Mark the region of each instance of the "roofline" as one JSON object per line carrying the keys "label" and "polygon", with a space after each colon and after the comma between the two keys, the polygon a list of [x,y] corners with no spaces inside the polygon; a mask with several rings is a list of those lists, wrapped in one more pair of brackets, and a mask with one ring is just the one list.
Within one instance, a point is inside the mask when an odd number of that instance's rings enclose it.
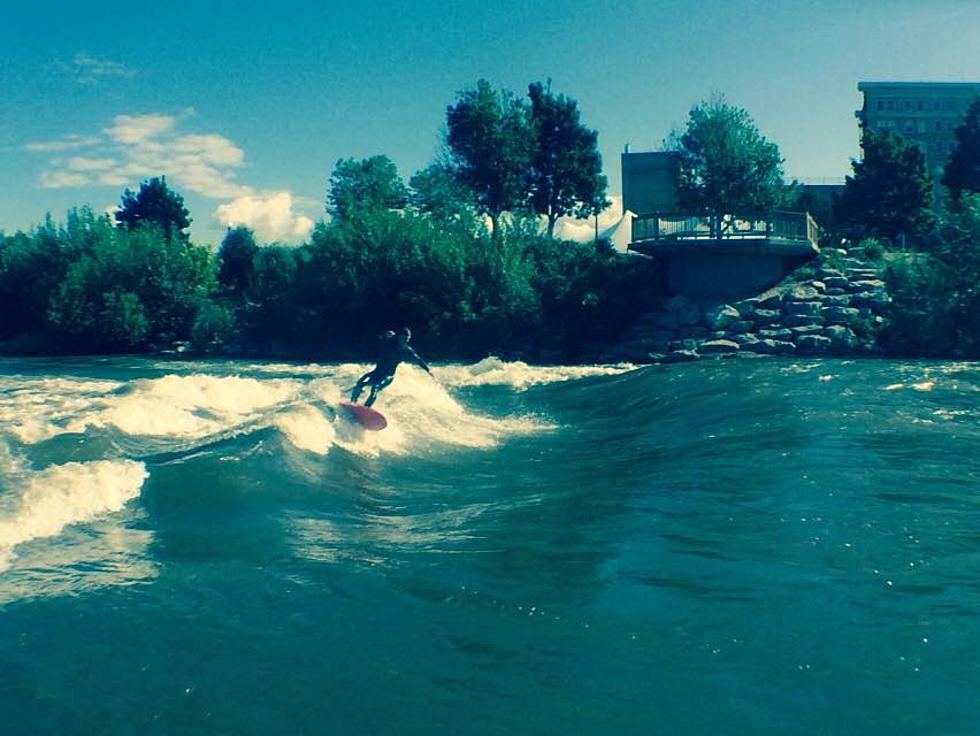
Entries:
{"label": "roofline", "polygon": [[980,88],[980,82],[930,82],[926,81],[910,82],[906,81],[902,82],[873,82],[863,81],[858,83],[858,90],[888,88],[892,88],[896,87],[903,88],[929,87],[969,89]]}

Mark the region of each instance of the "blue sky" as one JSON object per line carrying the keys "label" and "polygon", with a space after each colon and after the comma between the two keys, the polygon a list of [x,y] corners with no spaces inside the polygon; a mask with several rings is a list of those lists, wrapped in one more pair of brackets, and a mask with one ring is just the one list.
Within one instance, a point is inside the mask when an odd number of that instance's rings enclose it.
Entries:
{"label": "blue sky", "polygon": [[980,81],[980,0],[756,0],[653,0],[610,4],[582,1],[535,3],[514,0],[445,2],[216,2],[135,4],[127,15],[118,3],[74,2],[18,3],[0,25],[0,229],[10,232],[40,221],[48,210],[59,220],[72,204],[89,204],[99,210],[118,204],[123,189],[159,173],[186,197],[198,241],[218,243],[228,222],[252,224],[262,238],[297,242],[322,213],[327,180],[337,159],[387,153],[405,178],[429,163],[436,151],[446,108],[459,92],[483,76],[497,86],[523,92],[530,81],[552,78],[554,89],[578,99],[585,123],[597,129],[612,193],[619,193],[619,155],[626,142],[635,150],[655,149],[672,126],[683,124],[690,105],[719,91],[752,114],[762,132],[781,147],[787,173],[803,178],[842,177],[858,147],[854,111],[859,105],[858,80]]}

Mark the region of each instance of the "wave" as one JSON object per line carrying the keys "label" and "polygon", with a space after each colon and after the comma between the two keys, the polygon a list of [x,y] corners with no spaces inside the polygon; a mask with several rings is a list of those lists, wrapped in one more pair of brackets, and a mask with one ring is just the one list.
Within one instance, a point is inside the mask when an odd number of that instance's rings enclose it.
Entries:
{"label": "wave", "polygon": [[84,463],[70,463],[52,466],[40,471],[25,471],[16,467],[16,462],[8,463],[8,469],[14,469],[14,474],[5,474],[5,481],[22,490],[1,497],[6,508],[0,515],[0,571],[13,559],[13,551],[16,546],[35,539],[56,536],[67,526],[91,521],[105,514],[120,511],[127,502],[137,497],[148,474],[143,463],[130,460],[101,460]]}

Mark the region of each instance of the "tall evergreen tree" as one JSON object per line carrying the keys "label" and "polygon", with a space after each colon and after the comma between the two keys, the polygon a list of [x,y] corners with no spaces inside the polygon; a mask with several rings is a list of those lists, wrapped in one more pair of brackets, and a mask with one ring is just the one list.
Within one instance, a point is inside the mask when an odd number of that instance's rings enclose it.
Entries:
{"label": "tall evergreen tree", "polygon": [[113,214],[119,226],[132,230],[145,223],[157,224],[167,237],[176,237],[186,241],[190,238],[187,230],[192,222],[182,196],[168,187],[165,176],[152,178],[142,183],[137,193],[126,189],[122,197],[121,207]]}
{"label": "tall evergreen tree", "polygon": [[927,172],[923,153],[915,143],[886,131],[865,130],[862,137],[863,158],[852,161],[853,175],[847,177],[843,191],[835,202],[834,213],[835,221],[857,237],[873,236],[894,240],[903,234],[915,238],[926,234],[935,225],[932,210],[932,182]]}
{"label": "tall evergreen tree", "polygon": [[682,210],[710,215],[733,214],[749,214],[766,210],[780,205],[784,197],[783,161],[776,145],[761,135],[748,112],[741,108],[727,104],[722,96],[695,105],[690,111],[686,131],[672,135],[666,146],[679,154],[680,162],[677,190],[678,204]]}
{"label": "tall evergreen tree", "polygon": [[605,198],[607,179],[602,173],[602,159],[597,147],[598,132],[582,125],[576,101],[563,95],[555,95],[548,86],[535,82],[529,86],[528,94],[531,102],[531,119],[535,134],[535,149],[531,160],[530,195],[531,209],[548,219],[547,234],[552,239],[556,222],[559,217],[574,213],[580,219],[596,213],[597,205],[602,202],[599,212],[607,206]]}
{"label": "tall evergreen tree", "polygon": [[953,200],[959,200],[964,191],[974,193],[980,192],[980,97],[978,97],[967,111],[964,121],[955,131],[957,144],[951,154],[945,167],[941,182],[949,191]]}
{"label": "tall evergreen tree", "polygon": [[475,88],[461,92],[456,103],[447,109],[446,141],[453,171],[457,178],[473,192],[480,212],[490,217],[494,238],[500,237],[499,219],[502,212],[524,206],[527,197],[529,168],[534,147],[534,136],[526,104],[507,91],[495,91],[487,80],[479,80]]}

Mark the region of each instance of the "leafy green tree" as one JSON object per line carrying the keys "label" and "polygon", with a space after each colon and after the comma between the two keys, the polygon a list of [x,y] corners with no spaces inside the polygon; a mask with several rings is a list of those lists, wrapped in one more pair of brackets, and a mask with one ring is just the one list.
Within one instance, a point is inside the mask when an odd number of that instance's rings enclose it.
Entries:
{"label": "leafy green tree", "polygon": [[442,163],[434,163],[413,175],[409,182],[411,188],[410,201],[417,211],[443,226],[457,227],[468,233],[474,233],[480,228],[473,193],[453,175],[451,167]]}
{"label": "leafy green tree", "polygon": [[932,183],[926,169],[924,155],[916,144],[886,131],[865,130],[862,137],[863,158],[852,161],[853,175],[846,177],[844,189],[835,202],[834,220],[847,232],[857,239],[870,236],[895,240],[901,235],[918,238],[930,231],[936,222],[931,210],[932,200]]}
{"label": "leafy green tree", "polygon": [[338,222],[355,221],[372,212],[403,209],[408,204],[408,191],[398,175],[396,166],[387,156],[377,155],[362,160],[348,159],[339,160],[330,178],[327,202],[327,211]]}
{"label": "leafy green tree", "polygon": [[495,91],[487,80],[479,80],[475,88],[461,92],[455,104],[448,108],[445,139],[454,175],[474,193],[478,211],[490,217],[493,237],[500,239],[500,216],[502,212],[519,208],[526,203],[529,181],[529,170],[534,148],[534,134],[527,105],[508,91]]}
{"label": "leafy green tree", "polygon": [[980,97],[978,97],[967,111],[964,121],[955,131],[957,143],[946,164],[941,182],[949,191],[954,201],[958,200],[964,191],[975,193],[980,192]]}
{"label": "leafy green tree", "polygon": [[728,104],[722,96],[699,103],[690,110],[686,130],[682,133],[676,132],[668,138],[667,147],[679,154],[679,171],[677,185],[678,206],[686,212],[716,216],[724,214],[751,214],[764,211],[780,205],[784,198],[783,160],[776,145],[761,135],[748,112],[741,108]]}
{"label": "leafy green tree", "polygon": [[217,258],[219,263],[218,282],[222,285],[240,294],[246,291],[250,283],[254,267],[253,260],[259,249],[255,241],[253,230],[243,226],[227,229],[226,234],[217,253]]}
{"label": "leafy green tree", "polygon": [[115,212],[115,218],[119,226],[133,230],[146,222],[159,226],[167,238],[178,237],[186,241],[189,237],[187,230],[192,222],[182,196],[167,186],[166,177],[155,177],[142,183],[137,193],[126,189],[123,195],[120,209]]}
{"label": "leafy green tree", "polygon": [[548,217],[547,234],[552,239],[556,222],[559,217],[571,214],[584,218],[602,211],[608,204],[605,195],[608,180],[602,173],[602,159],[597,147],[598,133],[582,124],[576,101],[563,95],[555,95],[549,86],[537,82],[530,84],[528,93],[531,103],[531,119],[535,135],[535,146],[531,162],[530,193],[530,205],[534,212]]}

